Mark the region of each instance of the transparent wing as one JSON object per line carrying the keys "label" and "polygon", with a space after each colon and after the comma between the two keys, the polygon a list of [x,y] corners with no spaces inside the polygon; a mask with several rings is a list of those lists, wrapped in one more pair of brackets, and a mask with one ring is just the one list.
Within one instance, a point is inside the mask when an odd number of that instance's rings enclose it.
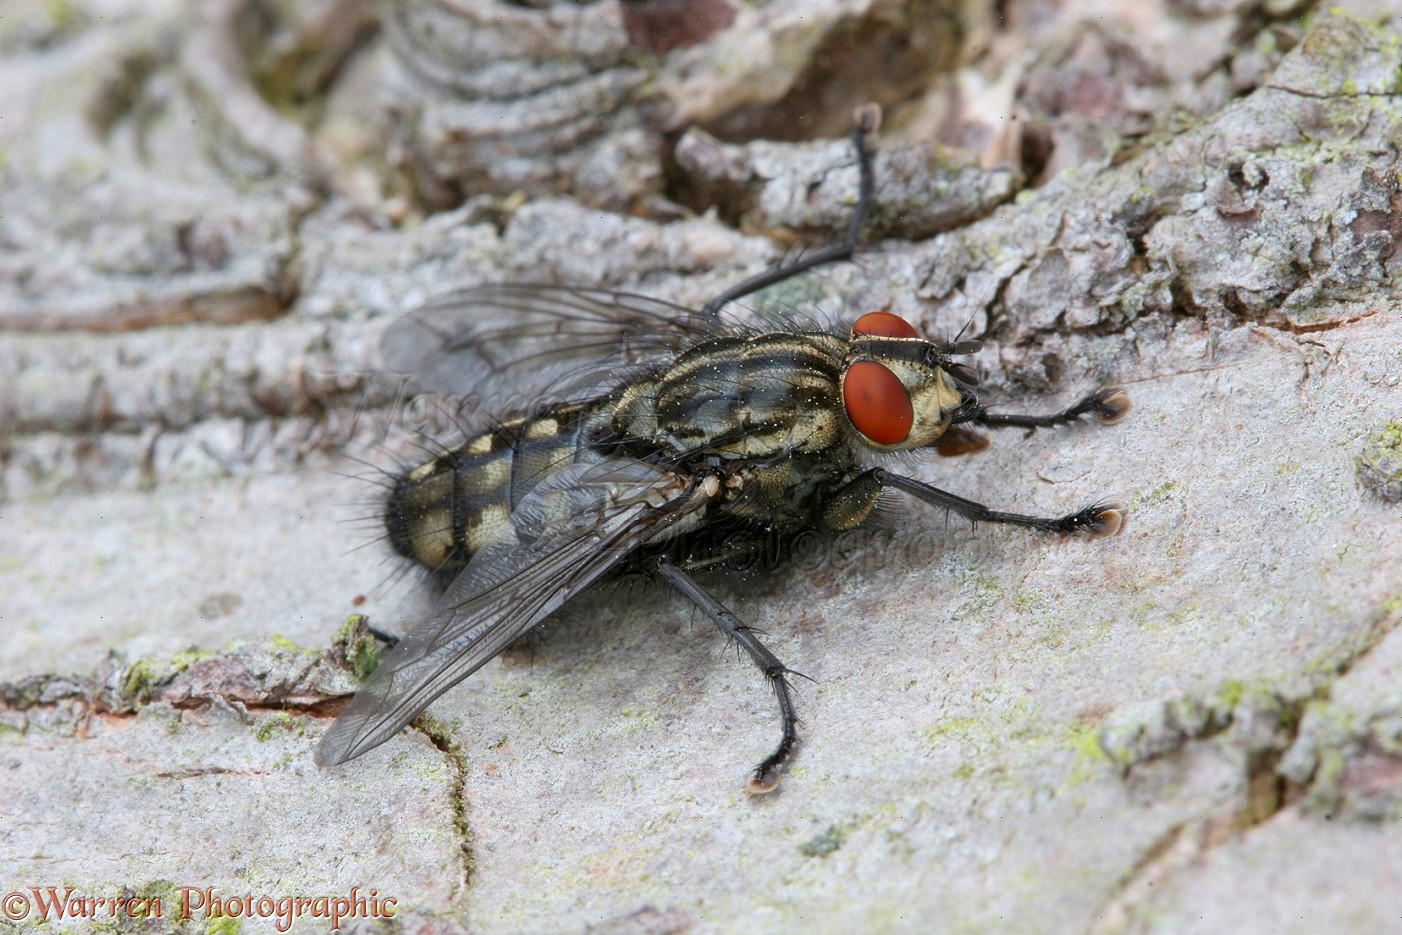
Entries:
{"label": "transparent wing", "polygon": [[499,394],[505,389],[534,403],[542,395],[567,400],[618,378],[621,370],[666,358],[681,349],[724,330],[723,319],[649,297],[606,290],[539,285],[504,284],[480,286],[447,295],[394,321],[382,337],[382,354],[389,370],[415,376],[425,390],[464,399]]}
{"label": "transparent wing", "polygon": [[593,464],[578,463],[542,481],[522,502],[497,537],[485,544],[445,593],[434,613],[387,653],[366,684],[341,713],[318,745],[314,759],[321,766],[353,759],[389,739],[439,697],[602,576],[633,550],[668,537],[679,519],[703,507],[705,495],[646,463],[619,459]]}

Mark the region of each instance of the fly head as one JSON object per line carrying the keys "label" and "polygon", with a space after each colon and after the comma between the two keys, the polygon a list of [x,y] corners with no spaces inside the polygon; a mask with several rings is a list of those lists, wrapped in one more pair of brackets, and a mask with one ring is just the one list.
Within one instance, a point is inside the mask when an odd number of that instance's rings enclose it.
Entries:
{"label": "fly head", "polygon": [[976,352],[982,347],[979,341],[938,342],[925,339],[906,320],[885,311],[864,314],[853,326],[842,376],[843,405],[849,422],[864,443],[879,450],[907,450],[935,445],[958,417],[974,379],[970,369],[954,358]]}

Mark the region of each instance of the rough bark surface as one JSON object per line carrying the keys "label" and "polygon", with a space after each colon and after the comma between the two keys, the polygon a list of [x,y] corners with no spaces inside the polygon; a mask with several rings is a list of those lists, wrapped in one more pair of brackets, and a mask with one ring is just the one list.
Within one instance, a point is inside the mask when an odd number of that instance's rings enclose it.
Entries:
{"label": "rough bark surface", "polygon": [[[566,2],[277,0],[9,0],[0,19],[0,596],[1,909],[24,929],[41,926],[35,889],[162,899],[160,919],[100,918],[114,932],[206,930],[178,920],[183,887],[234,896],[394,898],[398,932],[1402,932],[1402,511],[1402,182],[1402,8],[1383,2],[1002,3],[1002,19],[932,0]],[[961,523],[893,497],[886,533],[719,591],[803,680],[801,747],[776,796],[747,797],[743,778],[777,733],[772,696],[681,603],[647,590],[600,593],[457,688],[400,737],[347,766],[317,770],[310,749],[375,657],[356,612],[393,631],[424,601],[376,539],[377,487],[344,474],[413,459],[401,384],[378,370],[378,332],[398,312],[456,285],[525,279],[624,288],[690,304],[844,228],[857,174],[839,133],[855,100],[884,104],[876,213],[859,257],[774,288],[764,298],[840,318],[886,307],[933,333],[978,335],[987,398],[1006,410],[1051,410],[1099,383],[1125,384],[1135,408],[1123,424],[995,437],[986,452],[919,462],[913,472],[997,507],[1057,515],[1104,497],[1128,507],[1126,530],[1113,541],[1049,540]],[[325,930],[309,909],[293,931]]]}

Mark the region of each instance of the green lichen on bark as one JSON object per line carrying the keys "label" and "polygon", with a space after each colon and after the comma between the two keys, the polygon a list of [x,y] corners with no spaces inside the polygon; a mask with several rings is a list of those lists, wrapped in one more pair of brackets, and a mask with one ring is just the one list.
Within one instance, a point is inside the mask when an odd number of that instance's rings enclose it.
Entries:
{"label": "green lichen on bark", "polygon": [[1394,502],[1402,500],[1402,421],[1393,421],[1370,434],[1355,460],[1357,477],[1363,487],[1382,499]]}

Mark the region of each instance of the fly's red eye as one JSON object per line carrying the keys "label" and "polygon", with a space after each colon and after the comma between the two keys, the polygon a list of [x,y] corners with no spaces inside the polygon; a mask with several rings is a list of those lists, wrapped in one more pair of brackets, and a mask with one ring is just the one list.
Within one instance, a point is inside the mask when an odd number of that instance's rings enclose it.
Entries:
{"label": "fly's red eye", "polygon": [[864,314],[853,325],[852,333],[883,337],[918,337],[918,333],[913,326],[898,316],[889,312],[879,311]]}
{"label": "fly's red eye", "polygon": [[843,383],[843,395],[846,411],[853,424],[862,434],[875,443],[889,445],[898,443],[908,436],[914,421],[913,408],[909,394],[904,385],[893,372],[881,364],[873,361],[859,361],[847,368]]}

